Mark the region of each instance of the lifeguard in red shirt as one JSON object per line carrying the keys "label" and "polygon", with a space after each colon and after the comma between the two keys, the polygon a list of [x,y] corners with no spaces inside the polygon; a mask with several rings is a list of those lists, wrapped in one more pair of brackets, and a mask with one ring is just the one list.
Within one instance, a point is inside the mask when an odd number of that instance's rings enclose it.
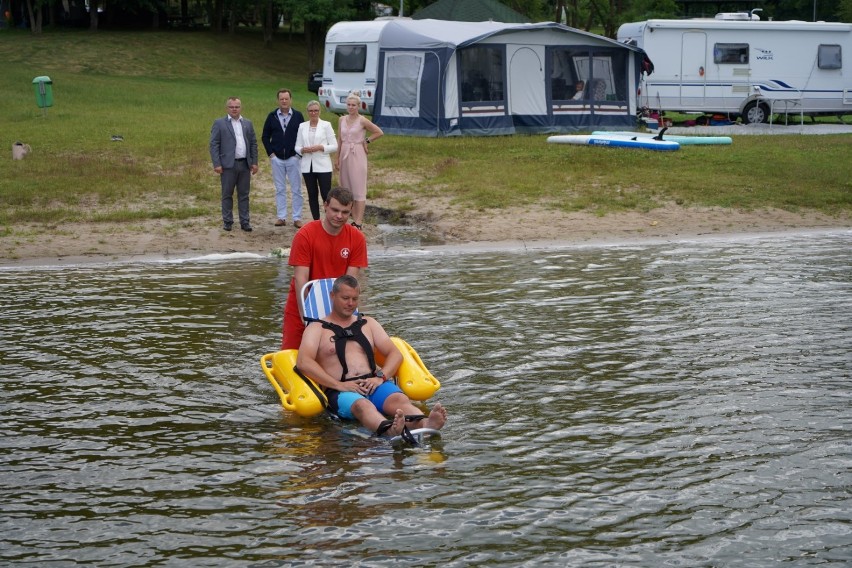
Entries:
{"label": "lifeguard in red shirt", "polygon": [[360,278],[362,268],[368,267],[366,240],[362,232],[348,224],[353,204],[353,195],[348,189],[336,187],[329,191],[328,198],[324,203],[324,215],[322,219],[309,222],[296,232],[291,246],[289,264],[295,268],[284,310],[282,341],[282,349],[298,349],[305,327],[299,312],[297,295],[308,281],[324,278],[336,278],[345,274]]}

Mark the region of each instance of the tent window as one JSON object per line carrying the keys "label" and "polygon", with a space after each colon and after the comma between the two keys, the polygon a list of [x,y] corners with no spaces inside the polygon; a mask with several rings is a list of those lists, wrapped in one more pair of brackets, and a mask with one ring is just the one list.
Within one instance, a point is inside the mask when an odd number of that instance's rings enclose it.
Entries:
{"label": "tent window", "polygon": [[336,47],[334,62],[334,72],[346,72],[361,73],[365,71],[366,65],[367,47],[364,43],[359,45],[340,45]]}
{"label": "tent window", "polygon": [[842,69],[842,53],[840,45],[820,45],[818,48],[818,67],[821,69]]}
{"label": "tent window", "polygon": [[629,53],[622,50],[599,50],[592,52],[587,48],[556,48],[552,50],[550,77],[552,99],[558,101],[603,101],[628,101],[628,83],[627,85]]}
{"label": "tent window", "polygon": [[749,45],[741,43],[716,43],[713,50],[714,58],[714,63],[719,64],[745,64],[749,63]]}
{"label": "tent window", "polygon": [[504,52],[502,46],[473,46],[459,51],[460,57],[460,70],[462,90],[462,101],[467,102],[490,101],[504,101]]}
{"label": "tent window", "polygon": [[585,85],[588,78],[588,73],[580,74],[574,64],[575,59],[588,59],[588,48],[580,50],[572,49],[553,49],[550,79],[551,85],[551,95],[554,100],[581,100],[586,98]]}
{"label": "tent window", "polygon": [[384,105],[388,107],[400,107],[413,109],[417,107],[418,99],[418,85],[423,60],[422,55],[406,54],[390,55],[386,58],[386,62],[385,99]]}

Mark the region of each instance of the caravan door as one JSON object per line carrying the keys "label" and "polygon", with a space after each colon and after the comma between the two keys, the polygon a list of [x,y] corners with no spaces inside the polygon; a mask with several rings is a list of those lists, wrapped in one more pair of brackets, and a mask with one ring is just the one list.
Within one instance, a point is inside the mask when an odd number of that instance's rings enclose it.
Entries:
{"label": "caravan door", "polygon": [[685,108],[693,108],[698,109],[702,108],[706,97],[707,57],[707,35],[703,32],[685,32],[682,36],[681,61],[680,104]]}
{"label": "caravan door", "polygon": [[510,115],[546,117],[548,112],[545,90],[545,48],[541,45],[517,45],[507,44],[508,75],[508,102]]}

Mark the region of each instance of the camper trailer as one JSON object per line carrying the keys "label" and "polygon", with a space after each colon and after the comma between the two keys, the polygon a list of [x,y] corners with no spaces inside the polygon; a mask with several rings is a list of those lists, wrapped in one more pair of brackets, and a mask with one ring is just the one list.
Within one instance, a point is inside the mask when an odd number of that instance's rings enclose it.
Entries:
{"label": "camper trailer", "polygon": [[362,103],[362,111],[368,114],[372,114],[377,81],[379,39],[382,29],[394,18],[381,18],[373,21],[341,22],[335,24],[327,31],[323,59],[322,84],[318,92],[319,101],[326,109],[339,114],[346,114],[346,99],[350,92],[359,90]]}
{"label": "camper trailer", "polygon": [[618,29],[617,40],[643,49],[653,63],[653,72],[644,76],[641,86],[640,105],[651,109],[678,111],[699,111],[741,116],[744,123],[767,122],[772,114],[818,115],[852,113],[852,60],[844,65],[843,56],[852,56],[852,24],[838,23],[789,21],[763,21],[753,13],[723,13],[713,18],[681,20],[653,20],[624,24]]}

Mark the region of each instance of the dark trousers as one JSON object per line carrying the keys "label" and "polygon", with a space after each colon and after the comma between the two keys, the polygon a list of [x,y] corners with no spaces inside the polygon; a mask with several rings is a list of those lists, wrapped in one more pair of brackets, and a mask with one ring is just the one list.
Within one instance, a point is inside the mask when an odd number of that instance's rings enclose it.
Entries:
{"label": "dark trousers", "polygon": [[221,197],[223,223],[227,225],[233,224],[233,193],[236,188],[240,226],[250,226],[249,205],[249,199],[251,175],[247,160],[235,160],[234,169],[224,169],[220,177],[222,190]]}
{"label": "dark trousers", "polygon": [[332,180],[332,172],[310,172],[302,174],[307,191],[310,210],[314,220],[320,220],[320,215],[319,194],[321,194],[323,203],[328,199],[328,194],[331,188]]}

